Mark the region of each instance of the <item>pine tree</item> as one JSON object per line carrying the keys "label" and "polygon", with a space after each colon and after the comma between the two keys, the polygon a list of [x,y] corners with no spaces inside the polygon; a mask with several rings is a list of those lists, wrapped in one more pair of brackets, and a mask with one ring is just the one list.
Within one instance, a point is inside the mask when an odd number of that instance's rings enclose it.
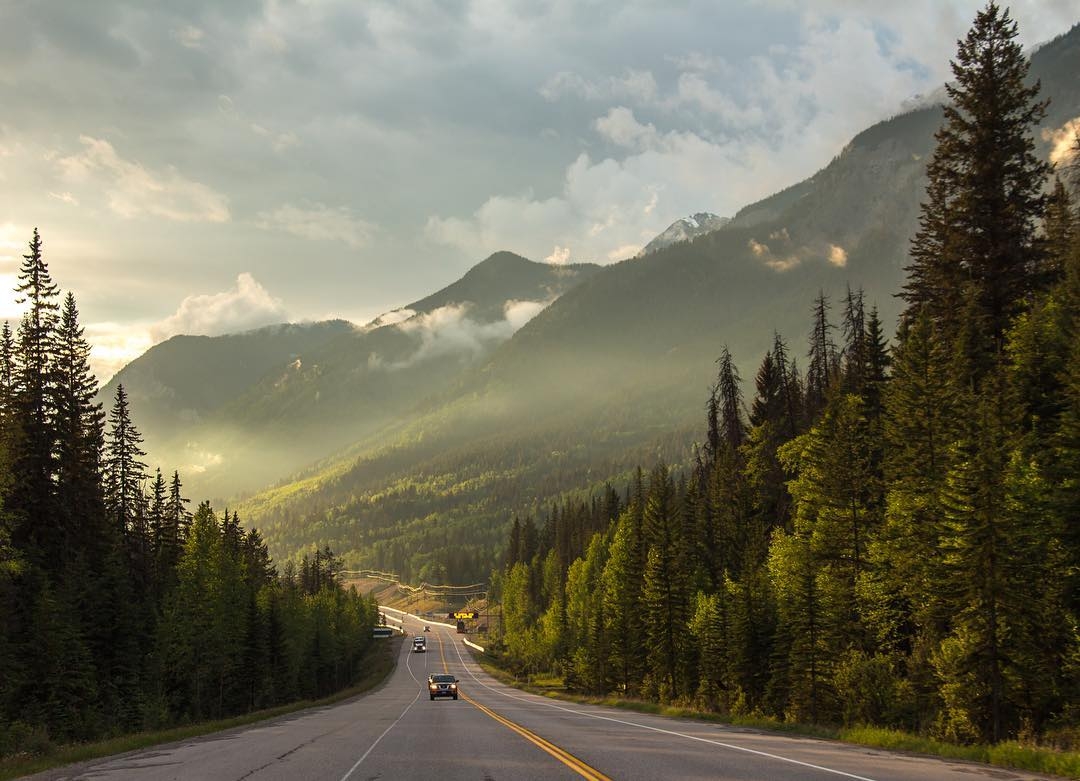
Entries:
{"label": "pine tree", "polygon": [[647,661],[653,685],[661,700],[669,700],[688,694],[691,682],[687,680],[686,658],[688,649],[686,631],[690,608],[689,573],[686,563],[686,541],[681,537],[682,525],[674,486],[667,467],[661,464],[651,472],[644,513],[644,527],[647,550],[642,597],[646,615]]}
{"label": "pine tree", "polygon": [[891,361],[882,323],[875,305],[871,310],[866,322],[867,370],[867,380],[861,394],[865,403],[868,415],[873,419],[878,420],[883,416],[883,394]]}
{"label": "pine tree", "polygon": [[88,563],[92,568],[100,566],[102,557],[88,553],[99,546],[104,509],[101,488],[101,460],[103,417],[100,404],[96,403],[97,381],[89,366],[90,349],[80,325],[74,296],[69,292],[65,299],[56,341],[57,385],[56,393],[57,437],[56,458],[58,509],[58,520],[62,525],[66,551],[60,560],[67,561],[77,550],[82,556],[90,555]]}
{"label": "pine tree", "polygon": [[187,531],[191,521],[191,513],[184,507],[190,501],[182,496],[182,484],[178,470],[174,472],[172,479],[170,483],[169,496],[166,507],[166,513],[169,526],[175,529],[178,542],[182,545],[187,535]]}
{"label": "pine tree", "polygon": [[178,568],[178,584],[159,628],[159,644],[167,677],[166,689],[177,710],[194,718],[204,718],[215,711],[217,671],[224,663],[222,638],[217,633],[225,621],[222,616],[224,593],[221,580],[222,558],[220,528],[209,505],[203,503],[194,515],[190,532]]}
{"label": "pine tree", "polygon": [[770,546],[768,570],[778,608],[777,635],[782,638],[782,656],[774,662],[770,687],[781,692],[772,695],[782,714],[792,719],[821,723],[830,712],[832,660],[824,624],[825,606],[808,540],[802,536],[778,532]]}
{"label": "pine tree", "polygon": [[512,566],[518,562],[518,556],[521,546],[521,524],[516,514],[513,518],[506,552],[504,556],[504,569],[509,570]]}
{"label": "pine tree", "polygon": [[777,450],[795,429],[788,417],[784,399],[785,369],[774,360],[773,353],[766,353],[756,377],[756,395],[752,403],[750,418],[752,426],[745,448],[745,475],[748,486],[752,491],[755,511],[764,528],[785,527],[790,517],[790,499],[786,485],[786,477],[777,457]]}
{"label": "pine tree", "polygon": [[822,291],[814,301],[813,325],[810,337],[809,366],[807,375],[805,401],[808,415],[811,419],[824,407],[828,393],[838,373],[839,361],[837,347],[831,336],[834,326],[829,322],[828,313],[830,308],[827,296]]}
{"label": "pine tree", "polygon": [[54,451],[58,436],[56,428],[56,331],[59,319],[58,288],[52,279],[42,253],[41,239],[36,229],[19,273],[18,301],[30,305],[18,329],[15,381],[15,415],[20,427],[12,468],[17,476],[11,496],[11,509],[18,513],[19,524],[16,528],[16,541],[38,562],[56,562],[61,556],[62,534],[56,521]]}
{"label": "pine tree", "polygon": [[721,706],[728,711],[731,685],[729,669],[730,654],[727,645],[729,634],[727,624],[726,593],[721,591],[712,593],[697,592],[689,628],[700,651],[698,688],[697,695],[699,702],[706,707],[716,709]]}
{"label": "pine tree", "polygon": [[729,351],[725,345],[720,358],[716,392],[719,403],[720,415],[720,434],[723,445],[737,453],[745,438],[745,425],[743,417],[743,405],[740,376]]}
{"label": "pine tree", "polygon": [[954,338],[963,320],[979,322],[981,336],[977,348],[977,376],[986,370],[992,357],[999,353],[1008,325],[1035,286],[1032,270],[1040,265],[1035,233],[1044,208],[1043,183],[1050,168],[1036,156],[1032,132],[1045,115],[1046,102],[1038,101],[1039,85],[1027,83],[1029,65],[1018,42],[1016,23],[993,1],[977,15],[952,64],[955,81],[947,85],[949,103],[944,107],[945,123],[937,134],[937,146],[929,168],[928,202],[922,206],[922,227],[912,246],[911,278],[904,292],[909,320],[925,303],[935,324],[945,329],[947,338]]}
{"label": "pine tree", "polygon": [[[868,643],[860,616],[858,588],[869,562],[868,548],[879,523],[870,501],[880,491],[871,461],[870,432],[860,398],[850,393],[834,396],[816,426],[781,449],[781,458],[788,470],[797,476],[788,483],[794,504],[794,534],[782,557],[773,561],[774,571],[785,572],[795,580],[785,598],[787,631],[792,632],[790,666],[792,698],[807,697],[801,708],[808,707],[814,719],[832,714],[822,709],[831,701],[831,676],[836,664],[848,650],[867,650]],[[808,611],[805,620],[791,611]],[[810,688],[801,690],[798,680]]]}
{"label": "pine tree", "polygon": [[601,584],[604,569],[607,559],[607,543],[602,533],[593,534],[584,558],[578,558],[571,564],[566,577],[566,615],[567,639],[571,655],[571,671],[578,687],[590,693],[601,693],[606,685],[608,651],[604,629],[605,621]]}
{"label": "pine tree", "polygon": [[842,385],[847,392],[862,394],[869,380],[870,364],[870,349],[865,311],[865,297],[861,288],[855,293],[848,285],[842,318],[842,335],[844,342],[842,353],[843,358]]}
{"label": "pine tree", "polygon": [[5,320],[0,328],[0,420],[7,429],[11,424],[11,418],[14,414],[14,409],[16,394],[15,377],[16,379],[15,347],[14,338],[9,323]]}
{"label": "pine tree", "polygon": [[624,511],[616,524],[607,562],[602,575],[602,589],[604,632],[607,639],[609,660],[608,669],[612,688],[629,694],[637,690],[644,674],[644,622],[642,618],[641,592],[644,569],[641,520],[632,507]]}
{"label": "pine tree", "polygon": [[[147,454],[141,449],[142,437],[131,419],[127,395],[123,385],[118,384],[113,407],[109,414],[109,429],[106,441],[105,456],[105,479],[107,507],[114,526],[130,535],[138,532],[139,515],[144,499],[141,486],[146,477],[146,464],[141,460]],[[138,546],[148,546],[148,540],[138,540]]]}
{"label": "pine tree", "polygon": [[788,439],[793,438],[798,432],[800,428],[801,416],[800,411],[803,405],[802,392],[798,379],[798,371],[793,361],[788,361],[786,344],[779,333],[774,333],[774,340],[772,354],[779,378],[781,401],[785,413],[784,424],[781,429],[782,434]]}
{"label": "pine tree", "polygon": [[[989,377],[985,392],[972,402],[973,413],[967,416],[965,429],[956,447],[954,467],[950,470],[943,498],[945,525],[942,542],[947,575],[945,599],[955,619],[947,656],[950,662],[939,667],[946,707],[955,729],[954,737],[965,737],[965,729],[974,730],[977,737],[995,742],[1003,739],[1008,731],[1005,685],[1008,654],[1006,636],[1016,617],[1011,604],[1017,555],[1022,555],[1024,546],[1018,546],[1017,530],[1005,510],[1006,499],[1005,474],[1009,456],[1007,443],[1011,422],[1006,407],[1000,403],[1005,383],[998,371]],[[950,697],[950,684],[959,680],[965,690],[959,701]]]}

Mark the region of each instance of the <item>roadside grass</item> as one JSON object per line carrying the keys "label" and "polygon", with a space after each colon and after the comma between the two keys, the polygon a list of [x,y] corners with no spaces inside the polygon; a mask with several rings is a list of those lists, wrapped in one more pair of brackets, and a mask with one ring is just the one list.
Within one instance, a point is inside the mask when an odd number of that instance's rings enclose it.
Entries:
{"label": "roadside grass", "polygon": [[376,644],[368,653],[366,658],[370,663],[361,679],[354,686],[321,699],[299,701],[230,718],[179,726],[163,730],[134,733],[90,743],[71,744],[47,747],[44,753],[35,756],[19,755],[0,758],[0,781],[5,781],[74,763],[111,756],[160,744],[174,742],[247,725],[310,708],[330,705],[371,690],[383,682],[394,668],[400,638]]}
{"label": "roadside grass", "polygon": [[718,714],[693,708],[663,705],[658,703],[615,696],[583,696],[564,691],[562,679],[552,675],[538,675],[524,681],[477,654],[475,658],[484,670],[501,682],[519,689],[554,699],[584,704],[602,705],[636,712],[720,723],[740,727],[780,732],[833,740],[886,750],[906,752],[956,760],[982,763],[1017,770],[1023,770],[1080,780],[1080,751],[1066,751],[1009,741],[993,745],[958,745],[896,730],[868,726],[838,727],[781,721],[768,717]]}

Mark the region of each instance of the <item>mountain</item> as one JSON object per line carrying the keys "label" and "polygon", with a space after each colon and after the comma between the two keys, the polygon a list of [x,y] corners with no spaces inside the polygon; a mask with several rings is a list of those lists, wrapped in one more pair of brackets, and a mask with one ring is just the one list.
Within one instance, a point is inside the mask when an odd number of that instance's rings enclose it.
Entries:
{"label": "mountain", "polygon": [[722,217],[706,212],[700,212],[690,216],[678,219],[653,239],[638,253],[637,257],[641,257],[680,242],[688,241],[700,235],[720,229],[730,222],[730,218]]}
{"label": "mountain", "polygon": [[123,368],[99,391],[98,400],[108,408],[119,384],[123,384],[132,406],[137,411],[139,424],[151,437],[160,438],[174,429],[198,423],[245,392],[273,368],[286,365],[318,346],[352,331],[354,326],[343,320],[331,320],[326,322],[272,325],[242,333],[211,337],[182,335],[175,336],[155,346]]}
{"label": "mountain", "polygon": [[609,480],[622,487],[636,464],[688,462],[691,443],[702,438],[704,405],[722,347],[729,346],[744,378],[751,378],[776,329],[787,337],[792,355],[802,359],[813,298],[822,289],[837,308],[848,285],[864,289],[890,328],[899,309],[895,299],[924,184],[924,166],[941,113],[930,109],[890,120],[857,136],[831,164],[807,181],[744,209],[724,228],[602,269],[562,296],[441,395],[428,398],[411,415],[358,442],[347,456],[322,465],[297,479],[249,498],[238,509],[281,557],[326,543],[356,566],[377,566],[413,579],[468,581],[485,577],[500,551],[512,513],[539,515],[555,496],[593,491]]}
{"label": "mountain", "polygon": [[315,324],[274,326],[243,334],[214,337],[176,337],[153,348],[119,372],[98,397],[108,406],[119,383],[128,391],[133,417],[144,433],[151,462],[175,465],[186,477],[190,492],[224,497],[265,485],[345,446],[402,415],[422,398],[438,392],[464,370],[480,361],[552,301],[599,269],[591,264],[551,266],[502,251],[479,263],[460,279],[432,295],[384,315],[361,328],[341,320]]}
{"label": "mountain", "polygon": [[[890,333],[900,308],[897,300],[925,186],[925,169],[942,116],[941,106],[927,106],[880,122],[859,134],[816,175],[740,210],[726,226],[599,270],[559,298],[474,367],[385,428],[357,441],[348,453],[242,503],[240,513],[261,530],[279,556],[327,543],[353,564],[394,570],[409,578],[482,579],[499,554],[512,513],[538,513],[558,495],[585,495],[607,480],[624,481],[635,464],[687,462],[692,441],[701,438],[705,402],[721,348],[731,349],[746,386],[777,331],[787,339],[790,353],[803,366],[813,298],[821,291],[830,298],[834,324],[847,288],[862,289]],[[1031,71],[1051,101],[1043,138],[1080,113],[1080,26],[1035,52]]]}

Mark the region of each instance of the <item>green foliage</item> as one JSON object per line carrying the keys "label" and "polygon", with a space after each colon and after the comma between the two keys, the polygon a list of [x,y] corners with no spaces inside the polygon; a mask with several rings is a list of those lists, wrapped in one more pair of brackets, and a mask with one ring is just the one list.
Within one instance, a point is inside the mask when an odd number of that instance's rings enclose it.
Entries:
{"label": "green foliage", "polygon": [[[530,576],[515,564],[505,577],[542,581],[514,613],[533,669],[561,670],[566,688],[644,697],[654,703],[690,703],[733,716],[904,729],[918,734],[865,730],[858,735],[1027,767],[1070,767],[1005,739],[1060,740],[1080,724],[1080,636],[1077,631],[1080,482],[1080,247],[1068,195],[1057,186],[1039,238],[1045,167],[1031,156],[1030,126],[1044,108],[1025,81],[1012,20],[991,2],[960,46],[953,96],[930,177],[921,230],[913,244],[907,308],[890,355],[876,309],[866,315],[862,292],[847,291],[837,344],[824,292],[815,301],[807,376],[801,378],[778,335],[758,372],[747,427],[730,352],[722,351],[719,378],[706,399],[702,445],[674,472],[661,464],[629,485],[627,508],[585,547],[542,542]],[[566,577],[553,573],[544,545],[553,544]],[[569,529],[558,506],[551,511],[557,539]],[[606,682],[598,673],[598,647],[607,647]],[[1011,139],[1006,149],[988,149],[998,135]],[[606,562],[596,547],[600,539],[611,539]],[[592,595],[598,565],[601,599]],[[942,749],[925,735],[952,742]],[[565,613],[563,635],[552,635]]]}
{"label": "green foliage", "polygon": [[[325,573],[313,589],[277,575],[260,534],[242,529],[236,512],[217,518],[207,502],[191,517],[186,511],[178,472],[168,489],[160,470],[146,494],[144,455],[123,386],[118,386],[107,438],[74,297],[69,294],[59,315],[58,287],[51,281],[36,231],[18,286],[31,305],[16,343],[6,325],[0,333],[0,671],[0,752],[46,752],[54,742],[91,740],[124,732],[246,712],[301,697],[319,697],[348,686],[360,676],[359,660],[369,645],[377,609],[372,601],[343,590]],[[320,561],[337,561],[327,549]]]}

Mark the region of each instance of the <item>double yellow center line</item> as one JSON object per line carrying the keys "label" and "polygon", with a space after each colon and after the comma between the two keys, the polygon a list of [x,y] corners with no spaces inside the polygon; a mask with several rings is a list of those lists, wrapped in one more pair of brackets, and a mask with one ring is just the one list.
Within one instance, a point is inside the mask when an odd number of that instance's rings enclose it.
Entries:
{"label": "double yellow center line", "polygon": [[576,757],[527,729],[509,720],[469,697],[462,694],[461,696],[468,702],[493,719],[517,733],[570,768],[589,781],[612,781],[609,777],[591,767]]}
{"label": "double yellow center line", "polygon": [[[556,759],[589,781],[612,781],[609,777],[588,765],[576,757],[524,727],[502,716],[468,696],[459,691],[459,696],[494,720],[507,727]],[[445,658],[443,644],[442,633],[438,632],[440,656],[444,670],[448,674],[448,668]]]}

